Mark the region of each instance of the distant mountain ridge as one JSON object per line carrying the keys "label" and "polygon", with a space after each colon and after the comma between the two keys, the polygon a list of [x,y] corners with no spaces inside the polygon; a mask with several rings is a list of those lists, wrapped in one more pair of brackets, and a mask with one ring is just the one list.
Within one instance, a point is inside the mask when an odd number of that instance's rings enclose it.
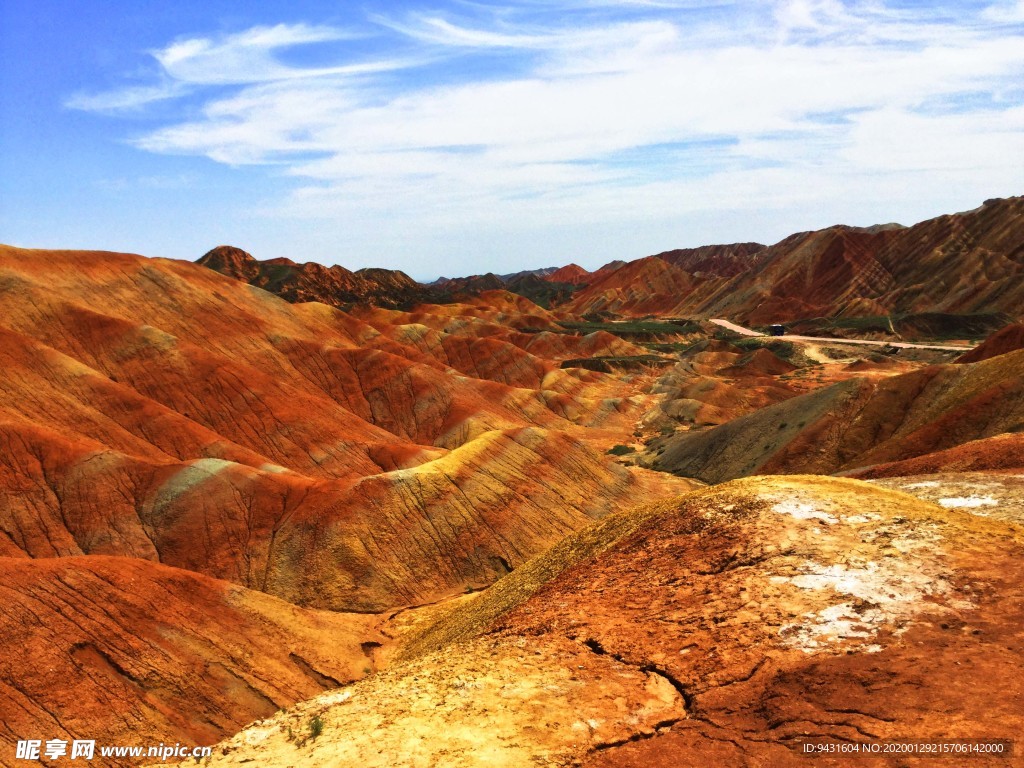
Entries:
{"label": "distant mountain ridge", "polygon": [[1020,319],[1024,305],[1024,197],[989,200],[973,211],[937,217],[909,227],[886,225],[865,228],[840,225],[816,231],[796,233],[771,246],[758,249],[757,244],[717,246],[668,252],[629,263],[629,269],[595,281],[574,295],[565,309],[581,314],[603,312],[629,317],[649,315],[732,318],[750,324],[785,322],[800,318],[934,312],[961,314],[1004,312]]}
{"label": "distant mountain ridge", "polygon": [[704,318],[726,316],[750,324],[782,323],[804,318],[932,312],[963,314],[1003,312],[1020,319],[1024,302],[1024,197],[989,200],[973,211],[936,217],[910,227],[890,223],[864,227],[838,225],[815,231],[795,233],[770,246],[754,242],[712,245],[672,250],[628,262],[616,260],[592,272],[576,264],[507,273],[445,278],[422,285],[401,271],[382,269],[351,270],[278,258],[260,262],[240,249],[221,245],[203,256],[197,263],[270,291],[291,302],[318,301],[335,306],[365,304],[390,308],[410,308],[419,303],[448,303],[496,289],[517,293],[547,308],[557,307],[578,315],[599,314],[622,317],[663,316]]}
{"label": "distant mountain ridge", "polygon": [[750,269],[758,263],[758,255],[768,248],[764,244],[750,242],[725,245],[708,245],[695,248],[679,249],[656,254],[657,257],[696,276],[733,277]]}
{"label": "distant mountain ridge", "polygon": [[325,266],[314,262],[298,263],[286,258],[278,258],[260,261],[241,249],[231,246],[221,245],[204,254],[196,263],[228,276],[270,291],[293,303],[315,301],[337,306],[348,304],[365,303],[391,308],[410,306],[417,303],[435,300],[434,292],[399,270],[368,268],[353,272],[339,265]]}

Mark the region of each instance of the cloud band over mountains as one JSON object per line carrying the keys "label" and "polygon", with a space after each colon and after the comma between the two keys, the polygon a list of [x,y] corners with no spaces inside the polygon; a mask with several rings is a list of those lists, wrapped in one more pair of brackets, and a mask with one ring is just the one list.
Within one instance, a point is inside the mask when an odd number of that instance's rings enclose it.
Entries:
{"label": "cloud band over mountains", "polygon": [[940,6],[811,0],[764,3],[637,2],[522,2],[504,5],[456,4],[389,15],[367,14],[342,27],[309,22],[261,26],[229,34],[178,39],[152,52],[153,80],[108,92],[74,95],[67,106],[116,115],[175,104],[152,128],[130,136],[136,147],[155,153],[201,156],[229,166],[265,165],[285,180],[276,211],[303,217],[340,217],[373,230],[386,215],[426,228],[466,223],[487,228],[514,219],[543,228],[561,221],[654,218],[715,209],[788,208],[846,196],[900,198],[955,183],[1006,194],[1024,178],[1024,4],[1018,2]]}

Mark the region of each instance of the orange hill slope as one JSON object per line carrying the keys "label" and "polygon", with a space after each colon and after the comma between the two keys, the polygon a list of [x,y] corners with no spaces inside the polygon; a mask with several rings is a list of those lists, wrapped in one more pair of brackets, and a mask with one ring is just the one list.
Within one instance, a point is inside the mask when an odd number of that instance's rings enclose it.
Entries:
{"label": "orange hill slope", "polygon": [[[95,738],[103,743],[209,743],[290,703],[361,676],[374,664],[365,650],[382,641],[364,614],[426,603],[488,585],[560,539],[629,501],[657,498],[693,485],[622,467],[605,453],[641,409],[636,387],[593,372],[560,371],[554,341],[524,350],[544,335],[509,328],[556,327],[543,309],[508,295],[449,311],[458,333],[439,325],[430,344],[413,344],[410,328],[370,323],[319,302],[295,303],[195,264],[113,253],[0,249],[0,645],[0,706],[4,747],[20,738]],[[564,353],[596,341],[566,336]],[[355,611],[363,616],[321,613],[313,608]]]}
{"label": "orange hill slope", "polygon": [[[747,479],[613,516],[561,543],[469,604],[452,609],[424,632],[407,661],[345,689],[309,700],[243,731],[215,748],[210,766],[261,765],[331,766],[355,761],[370,767],[410,763],[451,767],[545,765],[646,766],[851,764],[847,760],[805,756],[802,743],[920,739],[1014,739],[1024,726],[1020,666],[1024,661],[1023,543],[1018,525],[951,510],[858,481],[799,477]],[[288,734],[306,733],[314,717],[324,726],[318,737],[300,744]],[[1010,765],[1009,760],[981,757],[978,765]],[[866,757],[864,765],[891,765]]]}
{"label": "orange hill slope", "polygon": [[[604,454],[640,410],[631,389],[598,374],[575,376],[551,361],[531,356],[512,385],[468,375],[350,315],[318,303],[296,304],[193,264],[121,254],[27,251],[5,247],[0,250],[0,396],[0,495],[0,550],[5,555],[40,557],[98,554],[140,557],[194,570],[311,605],[370,610],[421,602],[487,583],[626,498],[663,494],[663,482],[620,467]],[[462,368],[494,368],[502,349],[518,355],[522,348],[498,338],[493,344],[456,350]],[[490,321],[517,311],[546,323],[544,310],[509,296],[494,310],[470,306]],[[582,425],[596,421],[605,429],[595,437]]]}
{"label": "orange hill slope", "polygon": [[427,601],[489,583],[561,537],[635,495],[657,493],[662,483],[645,482],[564,434],[533,430],[488,433],[440,459],[413,468],[369,476],[356,483],[314,480],[280,468],[257,469],[217,458],[152,464],[82,440],[73,442],[54,432],[18,424],[3,424],[0,433],[4,454],[0,475],[5,500],[0,518],[0,556],[54,557],[97,554],[133,556],[194,570],[274,594],[300,604],[344,610],[375,610]]}
{"label": "orange hill slope", "polygon": [[864,478],[902,477],[938,473],[957,473],[983,471],[1018,473],[1024,468],[1024,434],[1018,431],[970,441],[947,449],[900,461],[872,465],[867,468],[850,472],[849,476]]}
{"label": "orange hill slope", "polygon": [[[0,249],[0,269],[5,277],[0,299],[6,330],[25,338],[11,341],[11,365],[20,365],[58,389],[71,389],[79,399],[126,388],[282,466],[322,476],[362,476],[373,469],[368,456],[383,453],[377,446],[404,442],[452,446],[451,435],[531,424],[539,426],[564,425],[561,403],[552,411],[535,374],[532,389],[495,386],[492,382],[451,378],[446,365],[346,314],[317,304],[290,305],[266,293],[185,263],[121,255]],[[515,296],[497,311],[494,323],[513,317],[544,319],[544,311]],[[43,364],[40,344],[55,351],[51,363]],[[18,390],[22,379],[11,374],[7,385]],[[33,395],[29,392],[11,392],[11,400]],[[126,419],[131,413],[114,412],[113,419]],[[559,366],[537,363],[544,372]],[[96,403],[82,403],[95,414]]]}
{"label": "orange hill slope", "polygon": [[660,253],[655,256],[696,276],[732,277],[756,268],[759,254],[765,250],[766,246],[759,243],[737,243],[726,245],[712,245],[695,248],[679,249]]}
{"label": "orange hill slope", "polygon": [[1024,197],[990,201],[974,211],[938,217],[907,228],[864,229],[840,227],[791,236],[760,255],[761,267],[750,278],[737,277],[704,304],[709,309],[732,309],[732,313],[752,322],[782,321],[797,317],[832,316],[861,301],[868,301],[876,310],[870,314],[935,311],[957,313],[1004,311],[1019,316],[1024,298]]}
{"label": "orange hill slope", "polygon": [[591,282],[589,286],[573,296],[566,308],[579,315],[603,313],[631,316],[642,316],[651,314],[672,315],[683,297],[688,296],[696,288],[698,281],[687,272],[657,257],[648,257],[630,263],[605,275],[602,279]]}
{"label": "orange hill slope", "polygon": [[583,268],[575,263],[571,263],[543,277],[543,280],[554,283],[566,283],[574,285],[583,285],[589,283],[592,279],[592,273]]}
{"label": "orange hill slope", "polygon": [[971,363],[976,362],[1024,348],[1024,324],[1012,324],[1003,328],[992,335],[976,348],[956,359],[956,363]]}

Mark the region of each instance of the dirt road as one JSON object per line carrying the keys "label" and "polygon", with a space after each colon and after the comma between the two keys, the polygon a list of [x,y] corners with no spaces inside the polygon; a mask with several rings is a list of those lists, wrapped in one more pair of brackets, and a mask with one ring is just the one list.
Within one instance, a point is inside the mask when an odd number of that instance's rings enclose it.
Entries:
{"label": "dirt road", "polygon": [[[791,341],[826,343],[831,345],[838,344],[846,344],[867,345],[883,347],[909,348],[954,351],[964,352],[973,349],[975,345],[938,345],[904,342],[898,342],[875,340],[840,339],[786,334],[775,338]],[[767,335],[752,330],[723,319],[711,319],[710,322],[742,335],[750,337],[761,337]]]}

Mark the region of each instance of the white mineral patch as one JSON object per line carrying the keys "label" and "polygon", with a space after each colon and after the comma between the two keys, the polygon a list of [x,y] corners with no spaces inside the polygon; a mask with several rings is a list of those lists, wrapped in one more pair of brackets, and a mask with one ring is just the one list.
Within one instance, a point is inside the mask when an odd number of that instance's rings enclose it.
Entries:
{"label": "white mineral patch", "polygon": [[939,481],[920,481],[922,482],[913,483],[903,486],[904,488],[909,489],[932,488],[941,486]]}
{"label": "white mineral patch", "polygon": [[262,471],[276,474],[287,473],[291,471],[287,468],[273,463],[264,463],[258,468]]}
{"label": "white mineral patch", "polygon": [[237,466],[236,462],[215,458],[203,458],[191,462],[182,468],[160,487],[153,501],[153,511],[159,511],[168,504],[205,481],[209,480],[228,467]]}
{"label": "white mineral patch", "polygon": [[191,462],[190,466],[195,469],[202,470],[210,474],[214,474],[223,470],[231,466],[235,466],[236,463],[228,460],[216,458],[201,458]]}
{"label": "white mineral patch", "polygon": [[898,563],[881,564],[869,561],[864,567],[852,567],[836,564],[826,566],[812,561],[806,561],[805,572],[793,577],[778,577],[802,589],[824,590],[830,588],[838,593],[855,597],[868,602],[884,606],[899,603],[912,603],[924,595],[948,590],[944,582],[935,582]]}
{"label": "white mineral patch", "polygon": [[850,523],[859,524],[877,521],[881,519],[881,516],[871,513],[864,513],[857,515],[851,515],[844,518],[845,522]]}
{"label": "white mineral patch", "polygon": [[317,698],[318,704],[325,706],[330,706],[347,701],[352,698],[353,694],[351,690],[345,690],[327,693]]}
{"label": "white mineral patch", "polygon": [[830,525],[838,522],[838,518],[817,509],[813,505],[792,501],[783,501],[775,504],[772,509],[777,513],[788,515],[800,520],[818,520]]}
{"label": "white mineral patch", "polygon": [[979,497],[975,496],[968,497],[960,497],[940,498],[937,503],[946,508],[978,508],[984,506],[998,506],[997,500],[990,496]]}
{"label": "white mineral patch", "polygon": [[784,626],[779,630],[785,644],[812,653],[841,640],[860,640],[873,638],[881,626],[897,627],[904,625],[906,619],[925,608],[924,598],[931,595],[947,594],[951,591],[948,581],[940,575],[930,576],[917,567],[903,561],[886,558],[881,562],[870,562],[856,566],[836,564],[827,565],[813,561],[805,561],[801,568],[802,572],[792,576],[776,576],[771,580],[777,583],[788,583],[800,589],[831,594],[841,601],[804,615],[800,620]]}
{"label": "white mineral patch", "polygon": [[865,639],[873,636],[874,630],[870,623],[880,620],[882,614],[878,611],[869,611],[864,615],[859,614],[852,603],[844,602],[819,611],[805,614],[800,622],[791,623],[780,628],[780,634],[785,638],[788,645],[797,647],[807,653],[812,653],[821,648],[842,639]]}
{"label": "white mineral patch", "polygon": [[280,727],[276,726],[256,727],[252,726],[246,729],[243,733],[243,743],[250,745],[257,745],[265,741],[270,737],[280,732]]}

